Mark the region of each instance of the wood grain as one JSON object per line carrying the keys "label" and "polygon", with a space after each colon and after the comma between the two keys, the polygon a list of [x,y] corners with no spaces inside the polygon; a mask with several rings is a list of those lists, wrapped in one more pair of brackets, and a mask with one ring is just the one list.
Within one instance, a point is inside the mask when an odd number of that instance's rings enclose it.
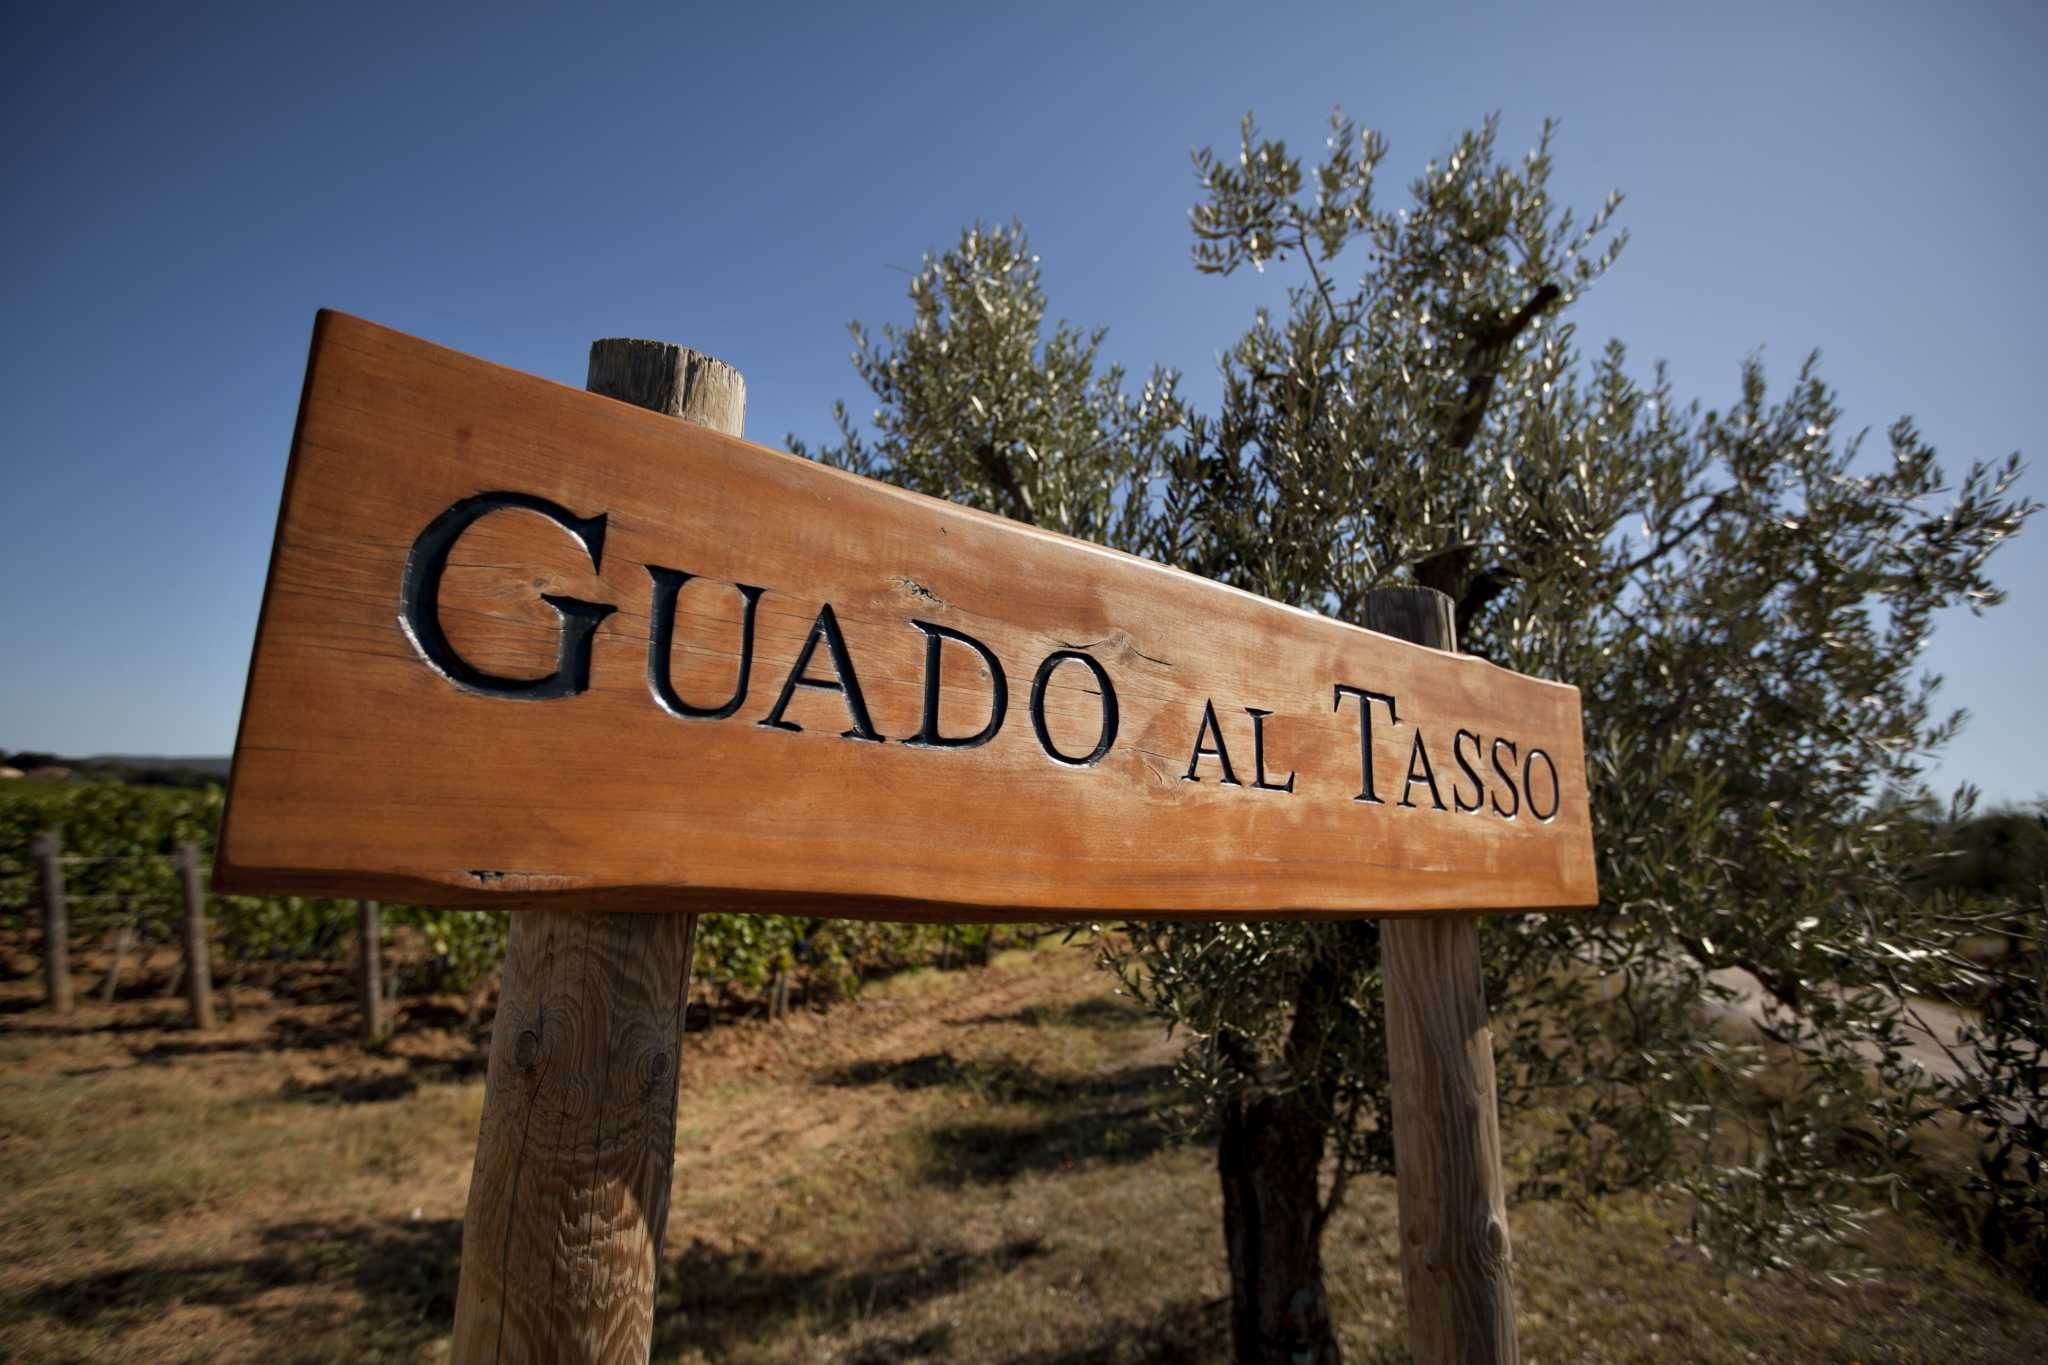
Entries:
{"label": "wood grain", "polygon": [[[681,1048],[696,920],[694,914],[575,913],[549,909],[514,918],[494,1023],[484,1111],[468,1203],[452,1359],[459,1365],[520,1361],[642,1365],[648,1359],[673,1171]],[[738,372],[709,356],[663,343],[602,339],[592,346],[588,386],[615,398],[736,436],[743,431],[746,389]]]}
{"label": "wood grain", "polygon": [[[1402,1258],[1412,1358],[1419,1365],[1512,1365],[1519,1357],[1512,1301],[1512,1259],[1502,1174],[1492,1039],[1484,994],[1476,922],[1470,915],[1390,919],[1380,926]],[[1456,651],[1453,603],[1448,596],[1427,588],[1388,588],[1367,597],[1367,621],[1373,629],[1446,651]]]}
{"label": "wood grain", "polygon": [[515,921],[491,1044],[484,1113],[465,1221],[453,1360],[458,1364],[574,1361],[583,1365],[644,1365],[650,1351],[654,1296],[674,1162],[678,1067],[693,916],[537,913]]}
{"label": "wood grain", "polygon": [[609,337],[593,343],[587,371],[586,391],[735,437],[743,433],[747,391],[741,373],[723,361],[692,349],[661,341]]}
{"label": "wood grain", "polygon": [[[216,883],[224,891],[298,891],[454,905],[668,911],[707,907],[899,918],[1331,915],[1575,907],[1596,901],[1577,691],[1409,645],[1100,548],[899,490],[463,356],[355,319],[323,313],[316,334],[239,738]],[[493,677],[535,679],[555,671],[566,625],[542,594],[609,607],[590,635],[588,690],[547,701],[479,695],[430,665],[400,624],[401,586],[416,539],[451,506],[492,490],[547,500],[579,518],[606,516],[600,559],[548,515],[514,506],[480,517],[454,543],[434,601],[453,652]],[[922,746],[929,627],[961,632],[989,648],[1008,684],[999,730],[980,747]],[[991,718],[994,671],[965,643],[940,641],[939,738],[970,737]],[[736,692],[746,615],[743,585],[759,589],[747,691],[727,719],[672,714],[656,701],[649,672],[662,661],[684,706],[713,710]],[[829,605],[866,705],[861,717],[841,691],[800,685],[775,706],[809,641],[809,679],[843,682],[820,630]],[[671,649],[651,658],[656,586],[649,565],[680,572]],[[1397,698],[1372,704],[1375,801],[1362,801],[1361,700],[1338,685]],[[1098,763],[1076,765],[1102,734],[1105,699],[1099,668],[1120,710],[1114,742]],[[1456,807],[1486,783],[1478,810]]]}

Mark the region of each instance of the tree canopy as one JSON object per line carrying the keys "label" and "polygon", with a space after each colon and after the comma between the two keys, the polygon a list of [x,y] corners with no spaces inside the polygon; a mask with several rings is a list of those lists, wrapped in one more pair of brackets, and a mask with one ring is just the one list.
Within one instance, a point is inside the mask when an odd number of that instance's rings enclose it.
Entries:
{"label": "tree canopy", "polygon": [[[1913,993],[1963,995],[1983,984],[1953,947],[1972,906],[1924,884],[1929,823],[1879,795],[1920,790],[1923,767],[1958,727],[1918,663],[1941,610],[1998,604],[1989,558],[2036,510],[2013,492],[2018,455],[1949,473],[1909,420],[1891,426],[1881,450],[1849,431],[1814,358],[1774,386],[1757,358],[1736,361],[1729,397],[1713,407],[1676,396],[1661,366],[1637,367],[1620,341],[1583,349],[1571,310],[1619,259],[1618,194],[1582,217],[1551,196],[1551,130],[1521,158],[1502,156],[1493,121],[1463,135],[1384,207],[1382,139],[1334,115],[1322,157],[1309,161],[1246,121],[1232,151],[1197,153],[1192,264],[1210,275],[1256,266],[1294,281],[1223,355],[1217,409],[1197,412],[1165,370],[1131,394],[1122,371],[1096,366],[1102,333],[1046,324],[1038,267],[1021,228],[972,228],[912,280],[913,323],[857,337],[856,365],[878,403],[870,436],[839,412],[840,436],[819,458],[1006,515],[1119,546],[1270,597],[1356,622],[1373,587],[1412,581],[1451,596],[1463,650],[1582,688],[1603,895],[1597,912],[1490,919],[1483,937],[1504,1101],[1543,1139],[1524,1169],[1524,1192],[1576,1197],[1647,1187],[1687,1194],[1703,1241],[1756,1264],[1787,1264],[1843,1240],[1871,1205],[1859,1190],[1925,1175],[1916,1133],[1939,1112],[2007,1121],[1962,1088],[2010,1086],[1980,1051],[1955,1052],[1963,1079],[1940,1084],[1908,1063]],[[1188,1039],[1180,1070],[1194,1109],[1220,1130],[1228,1204],[1232,1153],[1292,1151],[1308,1183],[1311,1242],[1354,1173],[1390,1169],[1384,1015],[1373,924],[1127,924],[1100,941],[1130,991]],[[1307,1255],[1313,1312],[1238,1302],[1239,1358],[1266,1359],[1246,1333],[1292,1334],[1269,1358],[1336,1359],[1314,1255]],[[1757,1029],[1727,1026],[1753,980]]]}

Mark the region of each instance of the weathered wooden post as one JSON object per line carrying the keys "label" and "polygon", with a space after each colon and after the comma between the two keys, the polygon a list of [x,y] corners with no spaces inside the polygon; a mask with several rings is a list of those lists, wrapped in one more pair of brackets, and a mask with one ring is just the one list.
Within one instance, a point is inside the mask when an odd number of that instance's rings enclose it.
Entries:
{"label": "weathered wooden post", "polygon": [[30,847],[39,867],[43,906],[43,958],[47,1000],[50,1008],[58,1014],[72,1014],[74,1005],[68,962],[68,928],[60,837],[52,831],[34,836]]}
{"label": "weathered wooden post", "polygon": [[124,918],[117,928],[112,961],[99,992],[101,1003],[108,1005],[114,1003],[127,956],[134,944],[135,934],[136,914],[124,900],[122,907]]}
{"label": "weathered wooden post", "polygon": [[[453,1356],[456,1365],[483,1361],[646,1362],[651,1347],[653,1308],[673,1170],[680,1053],[695,928],[695,915],[529,911],[514,914],[491,1050],[485,1105],[465,1223]],[[742,432],[746,392],[741,374],[724,363],[678,345],[610,338],[592,344],[587,389],[735,436]]]}
{"label": "weathered wooden post", "polygon": [[[1512,1301],[1511,1252],[1501,1169],[1495,1071],[1474,916],[1441,915],[1388,918],[1380,926],[1392,1098],[1401,1258],[1415,1365],[1511,1365],[1519,1359]],[[1454,605],[1448,596],[1429,588],[1389,587],[1368,595],[1365,625],[1376,632],[1448,652],[1456,652]]]}
{"label": "weathered wooden post", "polygon": [[201,886],[201,871],[197,846],[182,842],[176,850],[175,863],[180,884],[184,911],[184,982],[193,1027],[203,1031],[213,1029],[216,1023],[211,994],[211,975],[204,893]]}
{"label": "weathered wooden post", "polygon": [[381,935],[379,901],[365,899],[358,901],[359,998],[363,1038],[366,1045],[375,1045],[382,1039],[384,1029],[381,991],[379,982]]}

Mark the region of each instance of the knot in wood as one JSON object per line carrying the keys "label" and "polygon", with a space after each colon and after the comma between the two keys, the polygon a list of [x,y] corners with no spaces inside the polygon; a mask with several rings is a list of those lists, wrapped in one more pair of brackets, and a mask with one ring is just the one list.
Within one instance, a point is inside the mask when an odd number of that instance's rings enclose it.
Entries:
{"label": "knot in wood", "polygon": [[659,1086],[668,1074],[669,1062],[666,1052],[659,1048],[654,1048],[643,1054],[641,1061],[641,1082],[643,1089],[652,1091]]}
{"label": "knot in wood", "polygon": [[521,1072],[531,1072],[539,1061],[541,1042],[539,1034],[531,1029],[524,1029],[516,1037],[514,1048],[514,1063]]}

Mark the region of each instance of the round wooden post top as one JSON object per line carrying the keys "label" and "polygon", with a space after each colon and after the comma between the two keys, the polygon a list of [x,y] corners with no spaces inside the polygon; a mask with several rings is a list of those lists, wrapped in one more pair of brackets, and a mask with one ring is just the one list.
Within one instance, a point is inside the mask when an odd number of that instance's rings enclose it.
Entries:
{"label": "round wooden post top", "polygon": [[739,371],[728,363],[694,349],[667,342],[628,338],[605,338],[592,342],[586,388],[592,392],[736,436],[743,430],[746,395],[745,382]]}

